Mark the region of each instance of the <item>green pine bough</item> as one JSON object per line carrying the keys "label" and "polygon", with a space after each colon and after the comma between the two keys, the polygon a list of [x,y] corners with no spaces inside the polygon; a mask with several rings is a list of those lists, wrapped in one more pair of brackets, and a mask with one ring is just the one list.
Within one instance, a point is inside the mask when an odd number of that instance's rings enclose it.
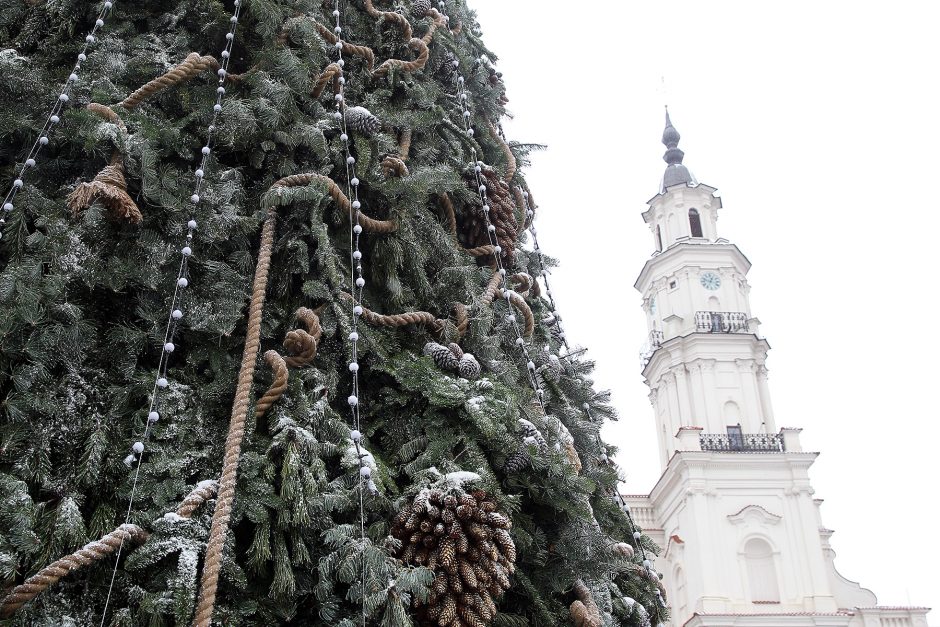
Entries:
{"label": "green pine bough", "polygon": [[[146,446],[130,520],[136,535],[123,547],[107,615],[102,617],[115,553],[68,570],[0,621],[4,625],[175,625],[193,621],[214,499],[180,516],[173,514],[196,488],[218,477],[246,329],[246,312],[265,207],[276,206],[277,222],[261,332],[261,352],[279,350],[303,306],[317,312],[322,336],[313,362],[290,368],[285,390],[265,414],[248,420],[212,622],[227,625],[360,625],[364,609],[369,625],[649,625],[667,619],[659,580],[641,562],[659,549],[636,529],[615,498],[619,476],[598,430],[613,414],[607,395],[591,389],[589,360],[549,358],[561,347],[548,301],[531,288],[509,303],[499,294],[469,155],[483,155],[499,242],[524,243],[527,220],[518,195],[529,146],[504,143],[492,122],[504,115],[504,89],[469,8],[449,0],[442,13],[422,0],[402,6],[401,19],[385,16],[392,4],[354,0],[343,6],[345,101],[363,109],[350,131],[365,215],[396,228],[363,234],[364,302],[371,316],[360,321],[361,444],[378,493],[364,493],[365,541],[360,537],[360,469],[347,420],[349,303],[348,207],[328,184],[297,186],[279,198],[266,194],[276,180],[308,172],[346,187],[343,147],[335,118],[336,56],[330,3],[308,0],[244,0],[219,119],[199,205],[182,309],[186,310],[157,402],[160,417]],[[188,202],[216,98],[215,58],[225,45],[232,2],[118,2],[84,66],[56,129],[7,216],[0,242],[0,594],[5,599],[44,568],[81,551],[109,553],[99,539],[120,537],[133,476],[124,459],[144,429],[190,208]],[[11,2],[0,15],[0,180],[13,180],[74,55],[77,36],[95,23],[95,8],[76,0],[54,3]],[[524,307],[535,321],[529,344],[548,414],[541,415],[507,315]],[[403,513],[433,492],[439,517],[416,518],[422,546],[408,551]],[[503,246],[502,263],[510,274],[540,275],[540,260],[523,245]],[[480,373],[440,366],[423,349],[431,342],[476,359]],[[456,100],[456,73],[465,76],[476,134],[467,137]],[[259,398],[275,376],[259,361],[252,398]],[[469,598],[489,580],[500,583],[483,608]],[[455,536],[453,543],[436,540],[437,525]],[[459,510],[469,494],[486,506]],[[141,100],[139,89],[159,81]]]}

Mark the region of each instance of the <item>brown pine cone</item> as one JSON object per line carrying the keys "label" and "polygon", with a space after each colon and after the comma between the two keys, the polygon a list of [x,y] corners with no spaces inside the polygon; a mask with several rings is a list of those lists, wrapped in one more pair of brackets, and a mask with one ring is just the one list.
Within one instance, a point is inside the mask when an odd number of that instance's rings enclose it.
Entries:
{"label": "brown pine cone", "polygon": [[459,627],[488,627],[496,615],[495,599],[510,586],[509,574],[513,572],[516,549],[508,533],[509,519],[497,511],[496,504],[481,490],[468,494],[457,489],[448,494],[439,492],[426,492],[404,507],[394,518],[391,535],[402,543],[398,556],[406,563],[427,566],[435,573],[427,603],[414,603],[419,625],[426,627],[455,625]]}

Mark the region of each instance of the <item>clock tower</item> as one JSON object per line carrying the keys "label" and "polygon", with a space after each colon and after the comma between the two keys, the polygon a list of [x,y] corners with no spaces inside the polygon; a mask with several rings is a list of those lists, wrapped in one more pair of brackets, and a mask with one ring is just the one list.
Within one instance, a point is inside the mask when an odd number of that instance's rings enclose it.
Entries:
{"label": "clock tower", "polygon": [[815,498],[808,472],[818,453],[802,451],[798,428],[778,428],[772,407],[766,363],[770,347],[750,306],[748,275],[751,264],[739,247],[718,235],[718,213],[723,207],[714,187],[698,182],[684,163],[679,134],[667,114],[663,140],[667,165],[659,189],[642,215],[651,233],[654,251],[636,279],[647,321],[647,342],[641,353],[642,374],[648,387],[657,429],[662,475],[649,495],[625,496],[634,518],[664,548],[654,567],[664,575],[674,627],[747,627],[762,626],[927,627],[926,608],[878,607],[873,593],[842,577],[835,569],[829,530],[822,525],[819,509],[822,501]]}

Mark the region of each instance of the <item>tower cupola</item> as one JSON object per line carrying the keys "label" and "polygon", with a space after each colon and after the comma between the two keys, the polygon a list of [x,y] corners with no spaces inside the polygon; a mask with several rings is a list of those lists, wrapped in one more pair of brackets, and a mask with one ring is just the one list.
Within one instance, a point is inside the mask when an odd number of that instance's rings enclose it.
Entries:
{"label": "tower cupola", "polygon": [[665,191],[669,187],[680,184],[695,185],[696,181],[687,167],[683,164],[684,152],[677,147],[681,136],[672,123],[667,108],[665,121],[666,123],[661,142],[668,148],[662,157],[667,164],[661,185],[661,191]]}

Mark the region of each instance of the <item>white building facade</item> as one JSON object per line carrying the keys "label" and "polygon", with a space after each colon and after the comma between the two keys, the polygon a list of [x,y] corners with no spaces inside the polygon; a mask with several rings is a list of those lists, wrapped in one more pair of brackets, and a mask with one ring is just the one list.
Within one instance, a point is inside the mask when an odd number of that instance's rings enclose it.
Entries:
{"label": "white building facade", "polygon": [[664,548],[654,567],[664,575],[674,627],[740,627],[773,626],[927,627],[927,608],[877,606],[875,594],[838,574],[829,540],[833,532],[824,528],[808,472],[818,453],[802,451],[799,429],[778,427],[771,402],[766,364],[769,346],[750,307],[747,275],[751,264],[737,246],[718,236],[717,220],[721,202],[713,188],[696,181],[684,164],[678,133],[667,116],[664,135],[666,170],[659,193],[649,201],[643,216],[653,235],[655,251],[635,281],[647,315],[649,338],[641,357],[657,428],[663,474],[648,496],[625,496],[637,523]]}

